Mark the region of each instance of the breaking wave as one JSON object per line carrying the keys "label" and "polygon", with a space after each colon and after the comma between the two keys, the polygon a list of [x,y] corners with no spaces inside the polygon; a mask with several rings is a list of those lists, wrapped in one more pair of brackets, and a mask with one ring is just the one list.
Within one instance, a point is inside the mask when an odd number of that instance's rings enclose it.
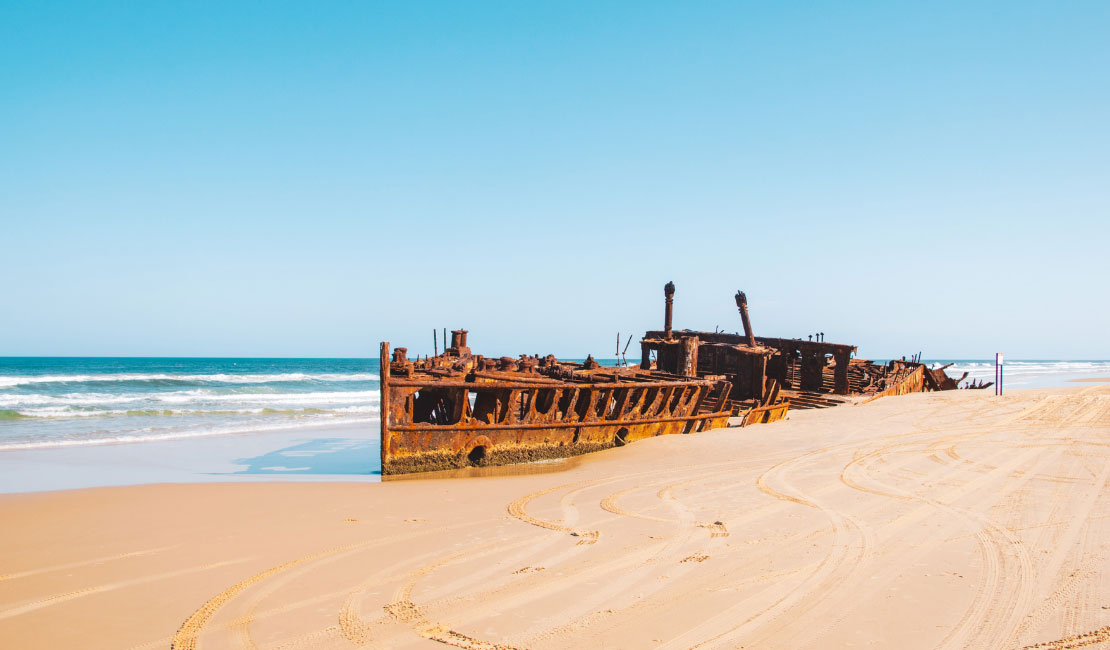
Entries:
{"label": "breaking wave", "polygon": [[[1009,361],[1004,364],[1004,378],[1006,386],[1018,388],[1065,386],[1070,378],[1102,376],[1110,378],[1110,361],[1092,360],[1065,361],[1061,360],[1032,361]],[[946,372],[949,376],[959,377],[964,371],[968,373],[968,380],[993,380],[995,367],[994,360],[945,360],[930,363],[933,368],[952,363]]]}
{"label": "breaking wave", "polygon": [[344,423],[373,421],[378,416],[378,360],[342,359],[194,359],[0,358],[0,450],[58,446],[162,440]]}
{"label": "breaking wave", "polygon": [[19,410],[0,410],[0,419],[96,417],[151,417],[202,416],[269,415],[329,415],[340,416],[348,414],[377,414],[379,409],[375,404],[366,406],[349,406],[338,409],[325,409],[308,407],[302,408],[270,408],[266,407],[233,409],[116,409],[112,410],[98,409],[83,409],[65,406],[34,408]]}
{"label": "breaking wave", "polygon": [[223,393],[210,390],[201,389],[163,393],[129,393],[117,395],[108,395],[92,393],[73,393],[54,395],[32,394],[0,394],[0,408],[39,406],[93,406],[148,402],[172,404],[209,403],[232,404],[284,404],[301,403],[308,405],[344,404],[355,402],[377,402],[379,398],[378,391],[353,391],[278,393]]}
{"label": "breaking wave", "polygon": [[371,373],[331,373],[313,374],[299,373],[255,374],[251,373],[183,374],[120,373],[114,374],[0,376],[0,388],[8,388],[47,383],[68,383],[107,384],[119,382],[172,383],[184,384],[201,383],[260,384],[269,383],[298,382],[329,382],[378,381],[379,375]]}

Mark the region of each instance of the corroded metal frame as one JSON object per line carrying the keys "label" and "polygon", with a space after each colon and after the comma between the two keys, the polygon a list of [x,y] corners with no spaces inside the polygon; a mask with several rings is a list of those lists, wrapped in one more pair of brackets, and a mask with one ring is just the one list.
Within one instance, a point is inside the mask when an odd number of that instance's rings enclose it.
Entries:
{"label": "corroded metal frame", "polygon": [[[408,361],[390,360],[389,343],[381,344],[381,458],[383,475],[464,467],[470,465],[500,465],[574,456],[660,435],[690,433],[725,426],[731,413],[727,403],[728,384],[708,379],[671,377],[665,373],[606,367],[589,372],[575,364],[560,364],[558,371],[570,377],[559,379],[536,373],[526,362],[511,370],[476,370],[483,365],[471,357],[443,355],[423,361],[420,370]],[[437,370],[449,364],[462,370]]]}

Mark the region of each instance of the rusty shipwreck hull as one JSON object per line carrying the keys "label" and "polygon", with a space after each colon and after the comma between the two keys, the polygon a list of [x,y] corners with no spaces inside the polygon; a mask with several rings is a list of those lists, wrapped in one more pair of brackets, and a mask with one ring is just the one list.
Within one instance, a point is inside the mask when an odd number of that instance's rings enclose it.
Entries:
{"label": "rusty shipwreck hull", "polygon": [[958,379],[949,378],[944,371],[948,366],[932,369],[920,363],[919,355],[908,361],[904,359],[882,364],[855,358],[856,346],[825,341],[824,332],[808,335],[808,339],[755,336],[745,293],[739,290],[734,297],[744,332],[675,330],[673,326],[675,285],[668,282],[664,289],[664,330],[647,331],[641,342],[641,368],[662,370],[686,377],[719,377],[731,383],[730,403],[743,424],[771,422],[785,417],[787,408],[822,408],[838,405],[854,398],[873,399],[916,392],[958,389],[966,374]]}
{"label": "rusty shipwreck hull", "polygon": [[746,411],[742,411],[740,417],[741,419],[740,426],[748,426],[756,424],[765,424],[785,419],[790,406],[789,400],[784,398],[767,404],[748,408]]}
{"label": "rusty shipwreck hull", "polygon": [[696,432],[714,428],[768,423],[784,419],[791,408],[825,408],[856,398],[867,400],[915,392],[956,389],[964,378],[951,379],[942,368],[930,369],[917,356],[883,364],[855,358],[856,346],[825,341],[823,331],[803,339],[754,336],[746,295],[738,291],[735,300],[744,332],[677,330],[673,329],[674,283],[664,286],[664,330],[647,331],[641,341],[641,361],[637,367],[601,367],[590,358],[584,363],[561,362],[553,357],[486,358],[471,354],[465,330],[454,330],[449,348],[444,331],[443,352],[424,359],[408,360],[405,348],[390,349],[388,342],[381,344],[381,462],[384,475],[483,465],[500,465],[579,455],[658,435]]}
{"label": "rusty shipwreck hull", "polygon": [[441,355],[409,362],[402,347],[394,351],[392,360],[388,342],[381,345],[381,462],[383,475],[428,471],[479,465],[500,465],[574,456],[658,435],[688,433],[726,426],[730,414],[727,383],[709,379],[676,377],[667,373],[629,368],[603,368],[594,363],[577,364],[533,357],[490,359],[470,355],[464,330],[455,331],[453,345]]}
{"label": "rusty shipwreck hull", "polygon": [[922,364],[896,361],[891,363],[891,369],[883,384],[883,388],[868,398],[866,403],[883,397],[904,395],[913,393],[926,391],[926,376],[927,368]]}

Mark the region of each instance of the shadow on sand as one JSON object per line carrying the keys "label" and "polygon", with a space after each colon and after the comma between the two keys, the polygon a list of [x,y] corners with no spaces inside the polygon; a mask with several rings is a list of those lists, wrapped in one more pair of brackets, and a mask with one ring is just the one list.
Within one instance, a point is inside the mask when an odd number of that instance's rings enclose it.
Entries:
{"label": "shadow on sand", "polygon": [[297,475],[301,476],[328,475],[376,476],[381,474],[378,440],[342,438],[321,438],[273,451],[257,457],[236,459],[234,463],[246,465],[244,469],[230,473],[237,475]]}

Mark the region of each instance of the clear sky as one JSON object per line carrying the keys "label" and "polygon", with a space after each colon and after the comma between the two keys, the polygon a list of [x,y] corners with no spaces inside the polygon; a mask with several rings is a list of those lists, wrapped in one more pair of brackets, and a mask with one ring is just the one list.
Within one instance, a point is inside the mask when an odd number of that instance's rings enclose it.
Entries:
{"label": "clear sky", "polygon": [[615,335],[662,327],[662,284],[676,282],[676,327],[739,329],[732,293],[747,291],[756,334],[792,337],[820,331],[874,359],[923,351],[928,357],[1110,358],[1110,2],[609,2],[171,3],[5,2],[0,7],[0,355],[376,356],[379,339],[430,353],[432,327],[468,327],[474,351],[491,355],[550,352],[566,357],[610,354]]}

